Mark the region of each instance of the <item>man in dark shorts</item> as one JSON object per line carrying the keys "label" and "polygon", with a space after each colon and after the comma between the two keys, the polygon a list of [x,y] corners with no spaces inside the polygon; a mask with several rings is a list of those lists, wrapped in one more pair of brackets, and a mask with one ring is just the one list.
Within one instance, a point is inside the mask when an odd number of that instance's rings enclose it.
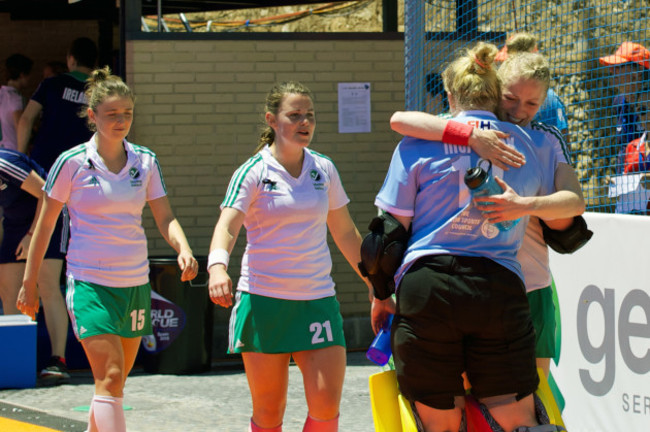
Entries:
{"label": "man in dark shorts", "polygon": [[[4,211],[3,227],[5,234],[0,245],[0,294],[4,314],[20,314],[16,304],[25,269],[25,261],[35,227],[42,197],[42,189],[46,173],[39,165],[23,154],[13,150],[0,149],[0,206]],[[65,352],[68,328],[68,317],[60,286],[60,279],[67,235],[62,235],[62,218],[60,217],[45,255],[45,259],[39,273],[39,292],[42,303],[51,346],[51,359],[39,375],[49,383],[62,383],[70,378],[65,363]]]}

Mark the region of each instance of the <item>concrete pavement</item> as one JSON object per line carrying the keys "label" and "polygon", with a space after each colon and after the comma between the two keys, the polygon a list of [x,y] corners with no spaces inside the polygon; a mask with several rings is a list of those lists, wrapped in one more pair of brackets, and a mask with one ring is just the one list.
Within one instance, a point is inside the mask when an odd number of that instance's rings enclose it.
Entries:
{"label": "concrete pavement", "polygon": [[[136,367],[127,381],[124,404],[132,409],[125,410],[128,432],[246,432],[251,410],[251,402],[243,366],[239,360],[213,362],[210,372],[194,375],[168,375],[148,374]],[[73,371],[71,383],[59,386],[28,389],[0,390],[0,428],[1,432],[28,431],[84,431],[87,419],[87,409],[93,394],[93,385],[91,373],[87,371]],[[374,430],[369,398],[368,377],[381,369],[365,358],[365,352],[348,352],[348,363],[341,407],[340,432],[370,432]],[[285,432],[301,431],[307,412],[300,372],[293,364],[290,368],[288,401],[283,428]],[[7,420],[3,429],[2,418],[17,420],[46,427],[46,429],[21,429],[12,421]]]}

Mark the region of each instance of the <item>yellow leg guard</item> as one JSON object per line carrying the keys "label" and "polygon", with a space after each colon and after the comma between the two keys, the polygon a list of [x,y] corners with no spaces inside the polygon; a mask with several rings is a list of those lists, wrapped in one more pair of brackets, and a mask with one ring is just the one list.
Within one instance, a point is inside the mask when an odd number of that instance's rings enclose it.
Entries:
{"label": "yellow leg guard", "polygon": [[375,428],[375,432],[398,432],[402,430],[400,414],[400,410],[398,404],[398,388],[395,371],[391,370],[371,375],[369,379],[370,400]]}
{"label": "yellow leg guard", "polygon": [[[416,422],[412,411],[410,402],[399,393],[395,372],[390,370],[371,375],[369,379],[371,407],[375,426],[375,432],[417,432]],[[566,427],[563,422],[560,411],[553,396],[543,371],[538,369],[540,383],[536,393],[546,409],[551,424]],[[485,431],[485,423],[477,424],[472,420],[473,416],[467,413],[468,431]],[[478,409],[471,403],[478,404],[474,401],[467,400],[466,409],[470,407]]]}
{"label": "yellow leg guard", "polygon": [[398,398],[399,408],[401,420],[401,432],[417,432],[417,428],[415,418],[409,401],[400,394],[399,393]]}
{"label": "yellow leg guard", "polygon": [[557,425],[566,428],[561,417],[561,413],[554,398],[546,377],[541,368],[538,368],[538,373],[540,381],[536,394],[540,399],[546,409],[551,424]]}

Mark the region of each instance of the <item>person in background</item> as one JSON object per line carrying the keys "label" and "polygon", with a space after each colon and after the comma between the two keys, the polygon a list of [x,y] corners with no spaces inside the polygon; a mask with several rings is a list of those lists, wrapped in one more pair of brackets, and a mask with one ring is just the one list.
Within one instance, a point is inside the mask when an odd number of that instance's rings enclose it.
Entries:
{"label": "person in background", "polygon": [[[0,293],[4,314],[20,314],[16,304],[25,269],[25,262],[43,200],[42,188],[44,184],[45,171],[27,156],[14,150],[0,149],[0,206],[4,211],[3,228],[5,233],[0,246]],[[58,384],[66,382],[70,378],[65,361],[65,354],[68,326],[68,320],[65,305],[59,284],[63,262],[65,241],[62,241],[62,222],[60,218],[46,252],[38,278],[39,292],[43,305],[47,329],[51,345],[51,357],[46,367],[40,372],[40,376],[50,384]]]}
{"label": "person in background", "polygon": [[[617,181],[626,181],[633,184],[638,180],[638,185],[634,190],[628,191],[617,196],[616,212],[626,214],[646,215],[650,214],[650,144],[647,139],[647,132],[644,132],[642,136],[628,143],[625,153],[624,166],[624,176],[617,177]],[[631,175],[637,175],[638,179],[633,176]]]}
{"label": "person in background", "polygon": [[[550,86],[548,86],[547,93],[533,120],[540,123],[557,128],[565,137],[568,132],[568,127],[566,109],[563,103],[559,97]],[[497,55],[496,62],[504,62],[510,55],[527,52],[534,53],[538,52],[537,42],[537,38],[529,33],[523,32],[519,32],[510,36],[504,46]]]}
{"label": "person in background", "polygon": [[214,230],[208,261],[210,298],[223,308],[232,305],[232,281],[227,272],[229,257],[242,226],[246,227],[247,239],[230,327],[230,352],[242,354],[252,398],[253,411],[249,431],[281,432],[287,398],[289,362],[292,357],[301,370],[308,410],[303,432],[333,432],[338,430],[339,407],[346,365],[346,355],[342,320],[331,274],[332,262],[327,242],[328,228],[337,246],[355,271],[360,258],[361,237],[347,210],[348,199],[337,170],[331,159],[308,148],[312,140],[316,122],[312,92],[299,82],[285,82],[274,86],[266,97],[265,118],[266,126],[255,154],[234,173],[221,207],[222,211]]}
{"label": "person in background", "polygon": [[[17,150],[17,129],[19,120],[24,108],[24,99],[21,92],[29,84],[33,61],[27,57],[21,54],[14,54],[7,58],[5,64],[7,76],[7,84],[0,87],[0,148]],[[0,228],[0,242],[4,235],[2,228]],[[2,214],[3,210],[0,207],[0,221],[2,218]]]}
{"label": "person in background", "polygon": [[17,129],[20,117],[24,109],[24,99],[21,93],[29,84],[33,62],[31,59],[21,54],[13,54],[6,59],[5,64],[7,75],[7,84],[0,87],[0,148],[18,150],[17,139]]}
{"label": "person in background", "polygon": [[626,148],[624,174],[636,173],[644,173],[650,171],[650,143],[647,139],[647,134],[644,134],[641,138],[637,138],[629,143]]}
{"label": "person in background", "polygon": [[58,76],[67,72],[68,72],[68,68],[66,63],[59,61],[50,61],[46,63],[43,69],[43,79],[45,79],[53,77]]}
{"label": "person in background", "polygon": [[447,94],[444,89],[444,87],[440,73],[430,73],[426,75],[426,85],[427,93],[429,96],[429,102],[425,105],[428,107],[432,107],[427,111],[432,111],[443,115],[449,113],[449,104]]}
{"label": "person in background", "polygon": [[615,152],[616,174],[623,174],[625,167],[625,151],[629,143],[640,137],[646,129],[645,122],[640,121],[639,114],[645,114],[645,105],[640,111],[639,101],[647,99],[647,94],[650,90],[650,51],[638,43],[627,41],[621,44],[613,55],[606,56],[599,58],[600,64],[609,68],[612,80],[612,85],[618,93],[613,102],[613,107],[615,111],[616,121]]}
{"label": "person in background", "polygon": [[[394,360],[400,391],[412,402],[425,432],[458,431],[462,421],[463,371],[467,373],[474,395],[486,405],[492,416],[506,432],[530,430],[538,424],[532,394],[538,386],[535,358],[535,334],[531,318],[520,265],[515,257],[523,239],[527,216],[509,231],[498,231],[471,201],[470,193],[463,181],[464,170],[477,165],[478,154],[463,149],[461,143],[444,140],[445,144],[405,136],[396,149],[383,185],[374,203],[413,231],[402,264],[395,277],[397,306],[392,326]],[[498,49],[493,45],[480,42],[448,66],[442,73],[454,119],[464,125],[478,122],[507,133],[509,142],[526,158],[526,164],[519,168],[507,170],[497,181],[504,190],[503,197],[512,196],[524,197],[549,194],[553,189],[553,174],[556,165],[554,153],[540,152],[539,147],[546,144],[544,135],[496,119],[494,114],[501,98],[501,85],[493,63]],[[374,299],[372,323],[381,322],[394,307],[389,299],[384,302]]]}
{"label": "person in background", "polygon": [[160,233],[178,254],[177,261],[181,271],[181,281],[191,280],[197,275],[198,265],[181,227],[171,210],[157,157],[150,149],[125,141],[133,121],[134,97],[128,86],[107,68],[92,71],[86,92],[88,107],[85,112],[90,127],[96,132],[89,141],[78,145],[60,155],[50,171],[44,190],[46,194],[29,252],[17,306],[22,313],[33,317],[38,309],[38,278],[46,248],[58,217],[65,203],[70,211],[71,238],[67,254],[67,281],[66,302],[76,337],[80,340],[90,364],[95,382],[95,394],[92,400],[89,417],[89,432],[126,432],[123,403],[125,381],[134,363],[142,335],[151,334],[151,291],[146,236],[141,222],[144,205],[148,204]]}
{"label": "person in background", "polygon": [[41,122],[38,131],[33,140],[33,145],[29,153],[32,158],[48,172],[56,158],[64,151],[88,140],[92,134],[83,120],[78,115],[86,103],[84,91],[84,87],[89,74],[94,67],[97,57],[97,49],[95,43],[90,39],[83,37],[74,40],[68,52],[67,59],[67,65],[70,72],[43,80],[27,104],[18,124],[18,150],[26,154],[34,125],[40,114]]}

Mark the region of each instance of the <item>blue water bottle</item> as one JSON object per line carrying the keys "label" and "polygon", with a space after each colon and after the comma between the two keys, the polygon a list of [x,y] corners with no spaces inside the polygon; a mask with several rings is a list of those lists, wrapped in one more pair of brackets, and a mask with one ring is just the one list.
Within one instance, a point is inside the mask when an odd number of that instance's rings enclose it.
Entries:
{"label": "blue water bottle", "polygon": [[[490,160],[486,159],[479,159],[476,167],[467,170],[464,177],[464,181],[470,190],[473,197],[479,197],[495,195],[503,193],[503,190],[495,180],[491,173],[492,164]],[[500,222],[493,224],[501,231],[507,231],[516,225],[519,221],[519,219]],[[480,166],[485,162],[489,163],[487,171]],[[483,213],[485,214],[490,212],[484,211]]]}
{"label": "blue water bottle", "polygon": [[391,326],[393,319],[393,314],[390,314],[383,324],[381,329],[377,334],[367,352],[366,357],[375,363],[380,366],[386,365],[392,355],[391,344]]}

